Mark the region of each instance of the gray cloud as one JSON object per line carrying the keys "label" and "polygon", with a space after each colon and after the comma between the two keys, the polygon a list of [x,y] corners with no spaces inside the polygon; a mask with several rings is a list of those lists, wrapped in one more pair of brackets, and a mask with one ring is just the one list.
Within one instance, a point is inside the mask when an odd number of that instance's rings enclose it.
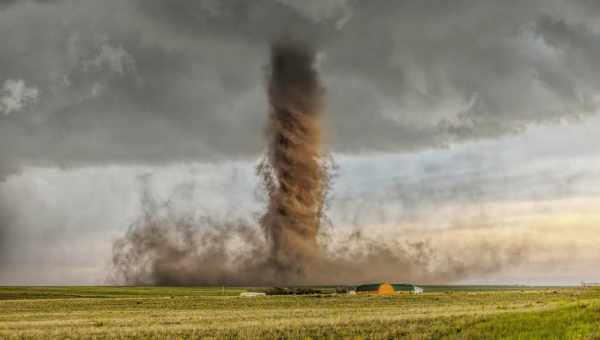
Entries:
{"label": "gray cloud", "polygon": [[39,92],[37,88],[33,87],[28,87],[22,79],[15,80],[13,79],[7,79],[4,83],[0,93],[0,111],[6,115],[10,115],[11,113],[20,111],[25,107],[36,102]]}
{"label": "gray cloud", "polygon": [[283,33],[300,34],[313,40],[321,52],[321,68],[328,87],[330,138],[336,151],[408,150],[444,145],[453,141],[492,137],[520,131],[531,124],[584,115],[597,110],[599,82],[593,74],[598,62],[600,32],[591,14],[598,7],[588,1],[539,1],[521,2],[465,1],[442,4],[435,1],[310,1],[298,3],[280,0],[240,1],[152,1],[63,2],[5,2],[0,15],[0,36],[5,47],[0,58],[0,82],[22,78],[39,89],[39,101],[20,114],[0,118],[0,144],[12,145],[1,153],[3,163],[72,165],[94,163],[161,162],[240,157],[258,154],[261,149],[266,107],[263,88],[267,48],[270,39]]}
{"label": "gray cloud", "polygon": [[9,253],[9,250],[13,248],[4,243],[8,240],[8,236],[11,231],[10,228],[12,223],[12,219],[11,212],[6,204],[0,204],[0,268],[3,268],[5,260]]}
{"label": "gray cloud", "polygon": [[33,2],[42,4],[46,3],[50,4],[57,1],[58,0],[0,0],[0,10],[8,8],[11,6],[18,4],[24,4],[28,2]]}

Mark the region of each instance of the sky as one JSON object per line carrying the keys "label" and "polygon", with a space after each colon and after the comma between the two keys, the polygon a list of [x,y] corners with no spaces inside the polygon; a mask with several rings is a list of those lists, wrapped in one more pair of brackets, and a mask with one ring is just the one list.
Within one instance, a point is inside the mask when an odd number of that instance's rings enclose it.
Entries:
{"label": "sky", "polygon": [[600,145],[600,78],[594,70],[600,69],[600,3],[593,0],[467,1],[293,0],[126,0],[0,0],[0,273],[0,284],[99,284],[109,282],[113,244],[142,213],[145,192],[182,214],[192,212],[223,218],[250,218],[263,208],[254,169],[264,151],[268,106],[265,90],[270,42],[283,34],[301,37],[316,46],[319,71],[326,89],[325,139],[337,165],[330,205],[332,248],[354,232],[377,242],[403,245],[425,242],[439,255],[427,270],[437,271],[449,257],[469,263],[481,256],[504,258],[494,270],[466,271],[453,283],[576,284],[582,281],[600,281],[600,212],[596,212],[600,201],[600,158],[595,152]]}

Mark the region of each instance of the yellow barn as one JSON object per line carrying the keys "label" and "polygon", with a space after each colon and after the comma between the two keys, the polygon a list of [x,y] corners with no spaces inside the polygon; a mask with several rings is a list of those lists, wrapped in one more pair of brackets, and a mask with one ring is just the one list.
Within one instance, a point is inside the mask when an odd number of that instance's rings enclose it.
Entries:
{"label": "yellow barn", "polygon": [[388,295],[392,295],[400,293],[421,293],[423,289],[411,284],[393,284],[386,282],[382,283],[372,284],[367,284],[356,287],[356,294],[365,294]]}

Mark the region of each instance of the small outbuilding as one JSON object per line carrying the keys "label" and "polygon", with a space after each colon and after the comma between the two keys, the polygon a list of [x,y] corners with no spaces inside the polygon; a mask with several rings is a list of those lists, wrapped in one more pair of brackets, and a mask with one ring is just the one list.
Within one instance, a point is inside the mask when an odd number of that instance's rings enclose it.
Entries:
{"label": "small outbuilding", "polygon": [[262,292],[242,292],[240,295],[240,297],[257,297],[266,296],[266,293]]}
{"label": "small outbuilding", "polygon": [[410,293],[419,294],[423,292],[423,289],[412,284],[393,284],[386,282],[381,283],[360,285],[356,287],[356,294],[365,294],[388,295],[392,295],[400,293]]}

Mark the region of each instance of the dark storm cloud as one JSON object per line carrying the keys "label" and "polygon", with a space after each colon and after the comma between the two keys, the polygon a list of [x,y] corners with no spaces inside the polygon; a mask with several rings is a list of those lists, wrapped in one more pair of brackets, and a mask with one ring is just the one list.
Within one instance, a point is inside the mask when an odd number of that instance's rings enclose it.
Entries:
{"label": "dark storm cloud", "polygon": [[0,0],[0,10],[4,9],[16,4],[22,4],[26,2],[34,2],[43,4],[47,3],[50,4],[59,0]]}
{"label": "dark storm cloud", "polygon": [[459,1],[450,3],[435,1],[289,1],[285,0],[231,1],[154,1],[0,1],[0,38],[4,47],[0,59],[0,86],[8,80],[19,81],[38,92],[37,100],[0,116],[0,149],[3,169],[35,164],[73,165],[94,163],[161,162],[254,156],[262,150],[266,108],[264,85],[268,43],[282,32],[311,38],[320,51],[320,67],[328,89],[329,111],[327,116],[334,148],[343,151],[409,150],[444,145],[452,141],[487,138],[520,131],[531,124],[584,115],[597,110],[600,81],[594,77],[598,62],[600,32],[593,16],[598,6],[592,1]]}
{"label": "dark storm cloud", "polygon": [[321,21],[315,21],[289,4],[284,1],[270,0],[259,0],[250,2],[241,0],[217,1],[209,0],[192,2],[184,0],[165,1],[161,0],[138,1],[141,13],[150,17],[153,22],[163,25],[174,34],[182,34],[195,37],[208,35],[222,39],[244,40],[248,44],[263,44],[279,37],[283,33],[298,34],[317,41],[326,35],[330,34],[335,28],[331,20]]}

